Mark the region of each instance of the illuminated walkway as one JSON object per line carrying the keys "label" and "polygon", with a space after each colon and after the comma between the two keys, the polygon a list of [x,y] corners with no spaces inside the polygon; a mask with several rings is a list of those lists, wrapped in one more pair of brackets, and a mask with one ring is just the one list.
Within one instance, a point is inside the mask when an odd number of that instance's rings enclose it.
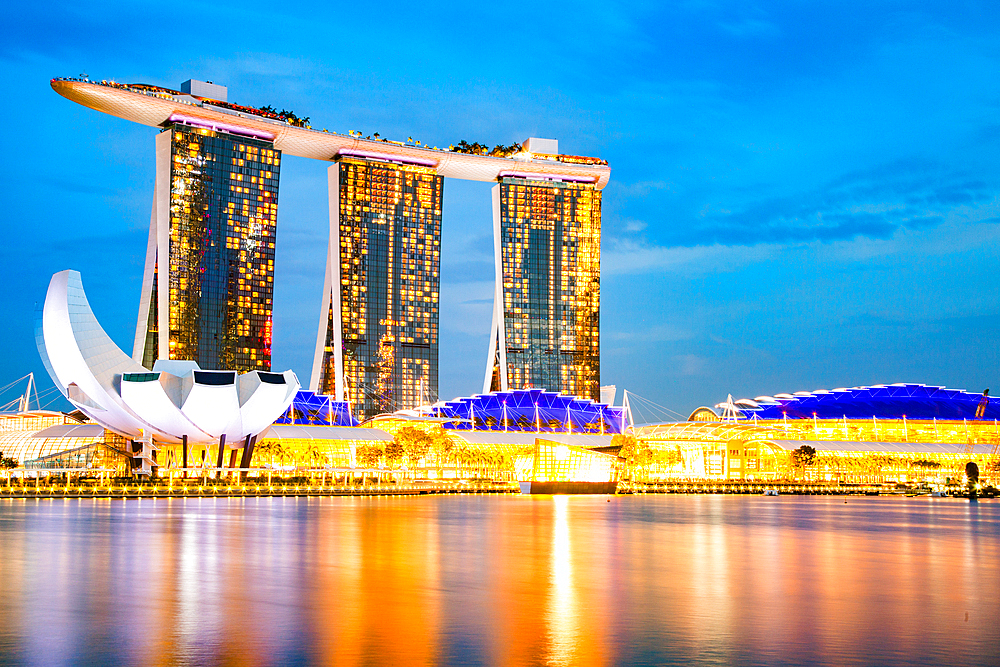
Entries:
{"label": "illuminated walkway", "polygon": [[516,483],[502,482],[468,482],[411,483],[339,484],[274,483],[270,484],[210,482],[203,484],[163,480],[159,483],[129,484],[114,483],[106,484],[69,483],[53,484],[47,481],[27,479],[25,483],[0,486],[0,498],[169,498],[206,497],[365,496],[429,495],[444,494],[518,493],[520,489]]}

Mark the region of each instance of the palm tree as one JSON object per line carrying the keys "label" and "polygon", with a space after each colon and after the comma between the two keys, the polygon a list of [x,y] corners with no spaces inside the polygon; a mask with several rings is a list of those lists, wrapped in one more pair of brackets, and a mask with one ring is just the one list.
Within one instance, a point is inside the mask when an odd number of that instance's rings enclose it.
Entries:
{"label": "palm tree", "polygon": [[265,458],[269,459],[268,474],[268,483],[270,486],[272,476],[273,462],[276,451],[280,446],[276,441],[270,440],[261,443],[257,448],[255,452],[261,459]]}
{"label": "palm tree", "polygon": [[453,442],[443,427],[438,427],[438,429],[430,434],[431,442],[431,450],[434,452],[438,469],[438,478],[443,478],[443,472],[442,459],[446,459],[453,447]]}
{"label": "palm tree", "polygon": [[274,441],[272,449],[272,467],[275,457],[278,461],[279,465],[283,465],[289,454],[289,451],[282,445],[280,441]]}
{"label": "palm tree", "polygon": [[455,461],[458,466],[460,477],[465,477],[472,462],[472,451],[467,446],[461,446],[454,450]]}
{"label": "palm tree", "polygon": [[318,467],[321,465],[325,465],[325,461],[326,457],[323,451],[313,441],[306,447],[305,454],[307,460],[312,467]]}
{"label": "palm tree", "polygon": [[254,449],[254,457],[258,459],[258,460],[272,456],[273,446],[271,441],[264,441]]}

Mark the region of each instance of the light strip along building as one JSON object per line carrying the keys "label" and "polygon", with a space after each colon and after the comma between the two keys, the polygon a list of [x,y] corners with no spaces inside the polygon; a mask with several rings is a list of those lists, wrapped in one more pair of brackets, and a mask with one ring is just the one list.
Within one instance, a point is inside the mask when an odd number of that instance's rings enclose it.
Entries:
{"label": "light strip along building", "polygon": [[328,169],[330,193],[330,240],[322,306],[318,333],[311,388],[349,403],[358,420],[435,401],[438,395],[438,337],[440,274],[440,246],[443,180],[430,165],[399,158],[393,162],[359,155],[343,157]]}
{"label": "light strip along building", "polygon": [[[496,278],[491,336],[483,392],[531,388],[545,388],[600,401],[600,359],[599,336],[600,284],[601,192],[591,183],[578,181],[570,174],[546,179],[516,173],[502,174],[498,185],[493,188],[493,212]],[[557,141],[531,139],[526,147],[531,152],[559,154]]]}
{"label": "light strip along building", "polygon": [[[203,368],[267,369],[270,355],[274,239],[279,165],[284,154],[338,163],[330,180],[331,244],[310,390],[332,391],[336,398],[350,400],[360,417],[376,410],[405,409],[436,398],[440,240],[442,177],[499,183],[493,197],[497,292],[486,383],[503,389],[529,386],[594,398],[599,397],[599,276],[600,192],[610,180],[610,168],[599,158],[559,154],[556,141],[529,139],[518,152],[493,155],[315,130],[295,118],[227,102],[224,88],[191,80],[181,92],[154,86],[74,79],[52,79],[54,91],[89,108],[154,127],[172,129],[173,145],[157,144],[157,194],[152,223],[157,243],[150,242],[133,358],[148,363],[154,358],[193,359]],[[375,246],[388,249],[391,217],[393,256],[371,263]],[[401,188],[402,202],[388,201],[390,180]],[[170,290],[161,287],[160,267],[170,265]],[[416,187],[418,205],[407,202],[405,188]],[[385,245],[370,245],[372,229]],[[344,189],[353,174],[354,192]],[[221,169],[227,162],[244,170]]]}

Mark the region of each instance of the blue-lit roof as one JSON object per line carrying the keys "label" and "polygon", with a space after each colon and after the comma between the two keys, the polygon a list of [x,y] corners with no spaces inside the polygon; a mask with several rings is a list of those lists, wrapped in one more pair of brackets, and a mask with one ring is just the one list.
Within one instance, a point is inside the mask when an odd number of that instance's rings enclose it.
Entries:
{"label": "blue-lit roof", "polygon": [[532,432],[614,434],[622,433],[625,423],[623,408],[610,406],[587,399],[558,394],[540,389],[525,389],[479,395],[452,400],[432,409],[435,416],[457,418],[456,422],[446,424],[445,428],[460,430]]}
{"label": "blue-lit roof", "polygon": [[[815,417],[819,419],[900,419],[904,416],[909,419],[924,420],[938,419],[949,420],[974,419],[983,394],[920,384],[900,383],[896,384],[805,392],[798,392],[794,395],[783,394],[773,397],[759,397],[753,400],[743,399],[733,402],[743,418],[755,418],[759,420],[808,419]],[[1000,419],[1000,398],[989,397],[982,420]]]}
{"label": "blue-lit roof", "polygon": [[357,426],[359,422],[351,415],[349,403],[342,401],[336,401],[329,395],[320,395],[310,391],[300,390],[296,395],[288,411],[273,423],[278,424],[315,425],[324,426]]}

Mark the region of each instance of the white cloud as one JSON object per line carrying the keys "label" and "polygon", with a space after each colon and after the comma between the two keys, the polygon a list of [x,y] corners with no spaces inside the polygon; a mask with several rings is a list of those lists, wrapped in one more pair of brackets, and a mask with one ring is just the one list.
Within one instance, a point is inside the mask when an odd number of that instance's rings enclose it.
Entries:
{"label": "white cloud", "polygon": [[686,376],[691,376],[704,375],[707,367],[707,363],[706,359],[694,354],[676,355],[674,359],[679,363],[679,370],[681,375]]}
{"label": "white cloud", "polygon": [[777,37],[780,33],[779,28],[774,24],[768,21],[756,19],[745,19],[736,23],[725,23],[719,25],[723,30],[735,36],[744,38],[753,37],[759,38],[764,37]]}
{"label": "white cloud", "polygon": [[644,222],[636,220],[628,220],[625,226],[627,231],[633,232],[637,232],[642,231],[646,229],[648,225]]}
{"label": "white cloud", "polygon": [[[1000,225],[983,217],[973,221],[967,221],[952,214],[945,223],[933,229],[921,230],[900,229],[889,239],[874,239],[862,237],[828,243],[828,258],[844,261],[867,261],[875,258],[901,254],[926,257],[954,254],[976,249],[995,248],[1000,240]],[[820,242],[813,242],[810,246],[820,246]]]}
{"label": "white cloud", "polygon": [[774,260],[783,248],[777,245],[725,246],[718,244],[707,246],[681,247],[666,247],[625,240],[614,240],[603,253],[602,264],[602,275],[624,275],[668,271],[687,274],[700,274],[732,271],[753,263]]}
{"label": "white cloud", "polygon": [[687,328],[681,328],[672,323],[649,325],[644,324],[640,326],[634,326],[625,331],[608,329],[602,333],[602,340],[626,343],[628,349],[632,349],[635,343],[644,342],[671,342],[690,339],[694,336],[694,332]]}
{"label": "white cloud", "polygon": [[442,283],[440,298],[440,328],[475,336],[489,333],[492,315],[494,283],[490,281],[479,281],[481,282]]}
{"label": "white cloud", "polygon": [[628,197],[630,196],[641,197],[647,196],[653,191],[665,190],[669,192],[674,190],[673,184],[662,180],[654,181],[641,181],[633,183],[617,184],[619,195]]}

